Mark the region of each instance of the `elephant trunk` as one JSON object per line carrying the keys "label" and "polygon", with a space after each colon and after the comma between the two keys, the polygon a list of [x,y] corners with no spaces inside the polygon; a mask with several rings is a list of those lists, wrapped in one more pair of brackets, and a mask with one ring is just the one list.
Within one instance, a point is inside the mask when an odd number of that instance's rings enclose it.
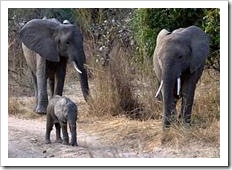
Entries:
{"label": "elephant trunk", "polygon": [[69,123],[70,130],[71,134],[71,143],[69,143],[73,146],[77,146],[77,141],[76,126],[76,122],[74,123]]}
{"label": "elephant trunk", "polygon": [[83,95],[85,100],[88,101],[89,93],[89,91],[88,78],[86,69],[84,69],[83,71],[82,69],[82,74],[79,74],[81,80],[80,84],[81,82],[81,87]]}
{"label": "elephant trunk", "polygon": [[[176,110],[176,97],[180,95],[181,85],[181,81],[179,76],[175,76],[179,74],[176,74],[171,71],[165,71],[163,77],[161,78],[163,78],[161,82],[163,81],[163,90],[162,88],[163,96],[163,105],[164,111],[163,109],[164,121],[164,125],[165,127],[169,127],[172,120],[173,119],[175,118],[177,113]],[[172,70],[171,68],[170,70]]]}
{"label": "elephant trunk", "polygon": [[75,69],[76,69],[79,74],[80,82],[82,93],[84,97],[84,98],[87,102],[89,94],[89,90],[88,77],[86,68],[84,67],[84,63],[80,64],[82,63],[78,62],[74,61],[75,64],[73,64]]}

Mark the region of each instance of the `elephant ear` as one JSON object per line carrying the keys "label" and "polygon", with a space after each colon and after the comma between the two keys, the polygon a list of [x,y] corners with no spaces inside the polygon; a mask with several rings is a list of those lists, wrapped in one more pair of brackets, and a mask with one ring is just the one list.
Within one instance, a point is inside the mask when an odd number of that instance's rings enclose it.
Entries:
{"label": "elephant ear", "polygon": [[59,23],[53,22],[46,20],[38,19],[34,19],[30,21],[20,30],[20,37],[24,45],[25,45],[30,49],[34,51],[43,57],[50,61],[58,62],[60,60],[58,51],[57,50],[57,43],[56,43],[54,38],[54,34],[59,25]]}
{"label": "elephant ear", "polygon": [[162,70],[162,65],[159,54],[160,52],[161,47],[162,49],[162,43],[165,41],[161,41],[169,34],[171,33],[169,32],[165,29],[162,29],[157,36],[156,41],[156,45],[153,55],[153,59],[154,69],[157,75],[158,74],[160,78],[162,76],[159,74],[161,74],[160,70]]}
{"label": "elephant ear", "polygon": [[203,66],[207,57],[209,53],[209,40],[207,35],[199,28],[195,26],[190,26],[192,27],[187,28],[189,32],[190,30],[191,36],[191,55],[190,68],[190,72],[192,73],[196,71],[199,67]]}
{"label": "elephant ear", "polygon": [[165,29],[162,29],[157,36],[156,43],[157,45],[160,44],[160,43],[165,36],[171,33]]}

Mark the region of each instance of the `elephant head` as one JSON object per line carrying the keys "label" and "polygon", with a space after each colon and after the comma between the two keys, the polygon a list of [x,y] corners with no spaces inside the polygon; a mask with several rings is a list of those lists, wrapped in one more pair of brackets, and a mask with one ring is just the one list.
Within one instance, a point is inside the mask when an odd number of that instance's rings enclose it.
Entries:
{"label": "elephant head", "polygon": [[209,52],[209,44],[207,35],[199,28],[195,26],[190,26],[190,27],[178,29],[172,32],[168,32],[166,29],[161,30],[157,37],[156,46],[153,57],[154,69],[158,79],[160,83],[156,96],[158,96],[161,90],[163,101],[164,125],[170,125],[170,116],[176,112],[176,99],[183,97],[182,102],[182,106],[181,111],[183,115],[186,122],[189,122],[194,94],[196,84],[202,73],[204,66],[206,58]]}
{"label": "elephant head", "polygon": [[20,37],[24,45],[31,50],[39,54],[43,58],[50,62],[60,62],[62,58],[66,58],[68,61],[73,63],[75,69],[78,71],[83,95],[86,100],[89,94],[89,90],[87,73],[86,69],[84,65],[86,61],[85,54],[83,48],[83,37],[80,30],[75,25],[68,23],[70,22],[65,22],[65,24],[61,24],[58,20],[52,19],[33,19],[26,24],[20,31]]}

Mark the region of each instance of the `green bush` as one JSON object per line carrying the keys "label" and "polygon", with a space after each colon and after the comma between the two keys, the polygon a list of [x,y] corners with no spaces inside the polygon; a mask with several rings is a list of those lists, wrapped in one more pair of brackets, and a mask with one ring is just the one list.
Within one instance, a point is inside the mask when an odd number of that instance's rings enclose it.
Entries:
{"label": "green bush", "polygon": [[206,33],[209,35],[210,39],[211,54],[207,62],[207,66],[211,67],[218,71],[220,71],[220,10],[218,9],[208,9],[206,12],[206,14],[203,19],[203,28],[204,28]]}

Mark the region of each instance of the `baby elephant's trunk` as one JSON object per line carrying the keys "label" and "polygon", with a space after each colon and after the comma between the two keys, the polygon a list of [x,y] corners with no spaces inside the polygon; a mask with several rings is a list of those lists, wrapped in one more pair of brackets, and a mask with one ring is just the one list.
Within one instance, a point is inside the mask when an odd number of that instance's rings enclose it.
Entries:
{"label": "baby elephant's trunk", "polygon": [[76,122],[74,123],[69,123],[70,130],[71,134],[71,143],[69,143],[73,146],[77,146],[77,142],[76,127]]}

